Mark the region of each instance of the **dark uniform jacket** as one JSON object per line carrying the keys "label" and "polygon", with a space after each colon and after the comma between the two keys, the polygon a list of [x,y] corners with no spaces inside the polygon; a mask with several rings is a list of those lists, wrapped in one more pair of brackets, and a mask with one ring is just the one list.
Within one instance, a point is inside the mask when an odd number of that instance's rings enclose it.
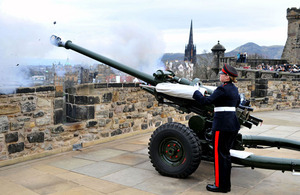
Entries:
{"label": "dark uniform jacket", "polygon": [[[217,107],[236,107],[240,104],[240,99],[237,87],[231,82],[227,82],[217,88],[210,96],[206,97],[201,94],[198,90],[194,92],[193,97],[194,99],[202,105],[210,104],[214,104],[216,108]],[[240,129],[240,125],[238,119],[236,115],[236,112],[232,111],[224,111],[220,112],[214,112],[214,118],[212,128],[213,131],[237,131]]]}

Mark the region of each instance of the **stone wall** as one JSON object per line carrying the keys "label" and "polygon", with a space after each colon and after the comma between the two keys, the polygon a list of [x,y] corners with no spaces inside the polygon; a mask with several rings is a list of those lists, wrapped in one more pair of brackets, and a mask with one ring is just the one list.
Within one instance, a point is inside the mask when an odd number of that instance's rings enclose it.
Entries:
{"label": "stone wall", "polygon": [[[260,79],[238,79],[238,83],[234,84],[238,87],[240,93],[245,94],[245,97],[250,100],[252,106],[255,112],[264,111],[271,111],[287,109],[300,108],[300,78],[268,78]],[[210,80],[208,81],[202,81],[204,85],[208,85],[217,86],[221,84],[218,80]]]}
{"label": "stone wall", "polygon": [[134,84],[84,84],[68,90],[65,94],[58,93],[53,86],[25,88],[19,88],[15,94],[5,95],[0,95],[0,166],[14,163],[26,160],[69,150],[76,149],[114,139],[121,136],[126,136],[151,131],[162,124],[168,122],[175,121],[183,123],[187,122],[190,116],[189,114],[179,114],[173,107],[163,106],[159,106],[152,95],[145,92]]}
{"label": "stone wall", "polygon": [[[84,84],[68,90],[63,94],[57,91],[55,87],[51,86],[24,88],[19,88],[15,94],[5,95],[0,95],[0,166],[14,163],[30,159],[74,149],[75,150],[80,148],[125,136],[152,131],[163,123],[175,121],[186,124],[192,114],[181,114],[175,108],[164,105],[159,105],[155,99],[154,96],[140,89],[137,85],[131,83],[127,84]],[[256,111],[275,110],[295,108],[300,108],[299,95],[300,95],[299,78],[253,78],[245,78],[239,79],[237,85],[240,93],[244,93],[247,99],[251,99],[251,104]],[[202,84],[216,86],[220,85],[219,80],[204,80]]]}
{"label": "stone wall", "polygon": [[[61,117],[56,115],[58,113],[62,113],[63,109],[57,105],[57,101],[62,100],[62,97],[57,96],[55,90],[54,86],[42,86],[44,87],[28,88],[17,88],[16,94],[4,95],[0,95],[0,160],[5,160],[40,152],[53,149],[53,144],[50,135],[52,130],[50,127],[57,123],[61,122]],[[45,140],[50,140],[49,142],[45,142]]]}

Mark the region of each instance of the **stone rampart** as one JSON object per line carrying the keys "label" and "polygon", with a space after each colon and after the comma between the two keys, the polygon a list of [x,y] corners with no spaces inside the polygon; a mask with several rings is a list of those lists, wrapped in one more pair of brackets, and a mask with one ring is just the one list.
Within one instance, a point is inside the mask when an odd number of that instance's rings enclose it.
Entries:
{"label": "stone rampart", "polygon": [[14,163],[30,159],[74,149],[79,149],[94,144],[115,139],[121,136],[127,136],[150,131],[164,123],[174,121],[185,123],[189,120],[190,114],[180,114],[175,108],[164,105],[160,106],[152,95],[147,93],[138,87],[138,85],[129,83],[131,84],[84,84],[68,90],[63,94],[57,93],[54,86],[23,88],[19,88],[15,94],[4,95],[0,95],[0,166]]}
{"label": "stone rampart", "polygon": [[[172,107],[164,105],[159,105],[154,96],[140,89],[137,85],[132,83],[126,84],[104,84],[83,84],[67,90],[64,94],[58,92],[54,86],[50,86],[26,88],[18,88],[15,94],[4,95],[0,95],[0,166],[14,163],[26,160],[69,150],[74,150],[91,145],[130,135],[151,131],[164,123],[174,121],[180,122],[186,124],[192,114],[182,114]],[[285,78],[279,78],[267,77],[270,73],[250,71],[247,77],[239,79],[237,85],[240,93],[244,93],[247,99],[250,99],[255,111],[276,110],[296,108],[300,107],[299,97],[300,93],[300,79],[290,75],[284,75]],[[202,80],[203,84],[217,86],[220,84],[218,80]],[[261,74],[259,79],[256,76],[257,74]],[[240,70],[238,74],[243,74]]]}

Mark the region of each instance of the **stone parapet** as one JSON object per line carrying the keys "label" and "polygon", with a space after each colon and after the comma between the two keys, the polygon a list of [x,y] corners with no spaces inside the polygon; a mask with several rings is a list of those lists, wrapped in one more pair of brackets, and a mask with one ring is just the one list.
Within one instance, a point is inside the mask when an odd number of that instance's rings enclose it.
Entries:
{"label": "stone parapet", "polygon": [[154,97],[140,89],[136,83],[128,83],[126,84],[87,84],[79,85],[75,88],[69,89],[63,95],[58,95],[57,91],[54,86],[37,87],[21,88],[17,89],[15,94],[3,95],[0,96],[0,166],[9,164],[9,162],[20,162],[20,159],[28,159],[29,156],[38,157],[42,154],[54,154],[50,151],[62,151],[81,148],[80,147],[102,142],[104,140],[111,140],[116,137],[126,134],[133,134],[147,132],[169,121],[174,121],[186,123],[190,114],[180,114],[175,108],[166,106],[159,106]]}
{"label": "stone parapet", "polygon": [[[164,105],[159,105],[154,96],[140,89],[137,84],[88,84],[80,85],[66,91],[63,96],[57,95],[55,87],[26,88],[18,89],[16,94],[0,95],[0,166],[28,159],[31,155],[33,158],[52,154],[56,151],[57,152],[75,149],[115,139],[121,136],[131,135],[151,131],[165,123],[174,121],[186,124],[192,115],[188,113],[183,114],[174,108]],[[246,78],[238,79],[237,87],[239,88],[239,92],[245,94],[246,98],[251,100],[251,104],[255,111],[290,109],[291,108],[300,108],[299,96],[300,96],[299,78],[290,78]],[[221,84],[218,80],[203,80],[203,85],[208,85],[217,86]]]}

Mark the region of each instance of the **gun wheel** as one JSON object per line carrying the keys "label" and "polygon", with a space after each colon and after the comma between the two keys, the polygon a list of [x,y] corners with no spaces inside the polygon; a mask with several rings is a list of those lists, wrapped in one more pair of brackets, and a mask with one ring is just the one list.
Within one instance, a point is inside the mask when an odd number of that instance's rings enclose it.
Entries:
{"label": "gun wheel", "polygon": [[198,167],[201,161],[201,147],[199,139],[195,133],[191,129],[186,126],[182,124],[173,122],[162,125],[154,131],[151,136],[150,141],[148,145],[149,152],[149,156],[152,164],[155,168],[161,175],[179,178],[184,178],[192,174]]}

